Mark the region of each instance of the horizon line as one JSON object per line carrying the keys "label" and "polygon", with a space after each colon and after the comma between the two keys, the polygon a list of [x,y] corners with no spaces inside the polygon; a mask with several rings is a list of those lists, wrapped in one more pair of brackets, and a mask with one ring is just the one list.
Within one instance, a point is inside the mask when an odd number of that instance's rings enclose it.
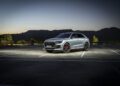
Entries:
{"label": "horizon line", "polygon": [[55,29],[51,30],[45,29],[32,29],[21,32],[17,32],[9,33],[10,32],[6,33],[0,33],[0,35],[11,34],[20,34],[30,31],[41,31],[39,30],[44,31],[49,31],[62,30],[66,30],[79,31],[96,31],[94,32],[99,31],[106,28],[114,28],[120,29],[119,27],[106,27],[104,28],[102,28],[98,30],[83,30],[75,29],[77,30],[69,29]]}

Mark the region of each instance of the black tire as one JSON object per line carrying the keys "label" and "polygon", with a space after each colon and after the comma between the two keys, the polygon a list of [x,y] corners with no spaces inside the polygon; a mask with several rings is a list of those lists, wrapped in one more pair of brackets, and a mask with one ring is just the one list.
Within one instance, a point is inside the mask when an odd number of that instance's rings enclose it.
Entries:
{"label": "black tire", "polygon": [[70,52],[70,44],[69,43],[65,43],[63,47],[63,52],[66,53]]}
{"label": "black tire", "polygon": [[84,51],[88,50],[89,46],[89,43],[87,41],[84,45],[83,51],[84,49]]}
{"label": "black tire", "polygon": [[48,53],[52,53],[54,51],[52,50],[46,50]]}

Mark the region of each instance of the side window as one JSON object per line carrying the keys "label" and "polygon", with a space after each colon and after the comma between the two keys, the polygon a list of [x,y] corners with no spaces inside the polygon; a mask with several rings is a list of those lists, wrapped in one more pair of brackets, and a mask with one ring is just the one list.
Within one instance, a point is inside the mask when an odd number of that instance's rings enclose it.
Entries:
{"label": "side window", "polygon": [[71,38],[78,38],[78,34],[72,34]]}
{"label": "side window", "polygon": [[71,38],[83,38],[85,37],[81,34],[73,34]]}
{"label": "side window", "polygon": [[85,37],[81,34],[78,34],[78,38],[83,38]]}

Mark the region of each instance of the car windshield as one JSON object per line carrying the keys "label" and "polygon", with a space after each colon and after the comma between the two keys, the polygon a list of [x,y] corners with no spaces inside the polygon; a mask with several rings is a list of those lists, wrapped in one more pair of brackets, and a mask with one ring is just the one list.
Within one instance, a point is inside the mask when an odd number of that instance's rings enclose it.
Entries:
{"label": "car windshield", "polygon": [[69,38],[71,34],[69,33],[63,33],[61,34],[60,34],[54,38]]}

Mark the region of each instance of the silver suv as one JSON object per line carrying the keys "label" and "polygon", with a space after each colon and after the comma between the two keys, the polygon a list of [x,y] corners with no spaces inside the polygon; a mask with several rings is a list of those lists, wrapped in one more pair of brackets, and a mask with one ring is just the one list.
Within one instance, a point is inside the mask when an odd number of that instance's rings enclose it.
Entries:
{"label": "silver suv", "polygon": [[64,53],[71,51],[69,50],[77,49],[81,49],[86,50],[90,47],[90,43],[89,40],[84,34],[76,32],[65,32],[67,33],[62,33],[57,36],[53,38],[48,39],[44,41],[44,47],[47,52],[60,51],[66,52]]}

